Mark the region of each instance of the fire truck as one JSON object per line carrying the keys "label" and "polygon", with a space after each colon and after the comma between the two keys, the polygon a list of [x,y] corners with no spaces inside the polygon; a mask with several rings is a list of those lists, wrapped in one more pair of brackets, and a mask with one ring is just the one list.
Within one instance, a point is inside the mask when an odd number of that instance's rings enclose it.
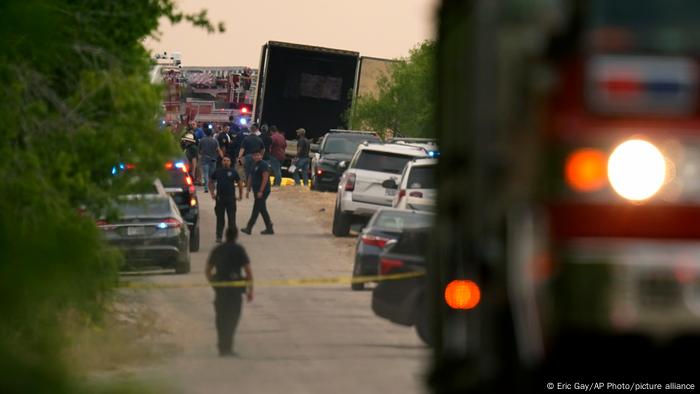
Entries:
{"label": "fire truck", "polygon": [[440,190],[435,242],[430,271],[436,334],[435,360],[431,383],[436,392],[457,392],[469,388],[481,392],[509,390],[540,392],[553,389],[548,384],[588,381],[621,381],[632,376],[659,383],[690,378],[694,368],[684,360],[700,349],[700,90],[698,84],[700,52],[700,3],[689,0],[604,0],[537,2],[528,10],[518,1],[477,0],[470,2],[446,1],[442,2],[438,67],[440,145],[444,147],[439,165]]}

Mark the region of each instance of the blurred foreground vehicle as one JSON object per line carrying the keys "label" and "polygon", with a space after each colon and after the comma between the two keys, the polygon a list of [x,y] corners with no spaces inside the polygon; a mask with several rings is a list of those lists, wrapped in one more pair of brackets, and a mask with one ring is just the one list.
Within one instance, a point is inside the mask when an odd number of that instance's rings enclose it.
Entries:
{"label": "blurred foreground vehicle", "polygon": [[398,189],[398,193],[395,195],[392,205],[394,208],[427,211],[434,211],[437,194],[437,185],[435,175],[437,164],[437,159],[415,159],[406,164],[398,184],[392,179],[388,180],[383,186],[389,188]]}
{"label": "blurred foreground vehicle", "polygon": [[[682,360],[700,350],[700,187],[700,114],[699,63],[700,3],[689,0],[608,1],[604,0],[542,2],[528,12],[515,1],[474,0],[468,8],[456,1],[443,1],[438,73],[441,93],[437,129],[449,131],[441,134],[440,185],[434,266],[432,270],[436,316],[436,364],[432,382],[437,391],[545,391],[544,382],[581,379],[611,381],[637,376],[655,383],[686,382],[692,367]],[[473,282],[481,303],[470,303],[470,290],[456,298],[447,297],[451,284]],[[463,375],[460,384],[451,374]]]}
{"label": "blurred foreground vehicle", "polygon": [[[353,270],[353,278],[361,276],[373,276],[379,273],[379,257],[387,243],[397,239],[403,231],[411,229],[428,227],[432,225],[434,218],[433,214],[420,212],[387,208],[380,208],[372,217],[357,239],[355,251],[355,260]],[[363,290],[366,283],[353,283],[350,287],[354,290]]]}
{"label": "blurred foreground vehicle", "polygon": [[193,181],[189,175],[186,160],[168,161],[165,166],[168,174],[163,180],[163,184],[167,193],[171,196],[176,204],[183,219],[186,223],[188,227],[190,235],[190,251],[195,252],[199,250],[200,242],[199,217],[199,205],[195,187]]}
{"label": "blurred foreground vehicle", "polygon": [[311,166],[312,180],[311,187],[315,190],[322,190],[335,191],[338,185],[339,179],[345,170],[356,151],[358,146],[364,142],[373,143],[380,143],[381,141],[377,133],[361,131],[333,129],[323,137],[322,141],[319,145],[318,153],[313,154]]}
{"label": "blurred foreground vehicle", "polygon": [[[380,281],[373,290],[372,297],[372,309],[377,316],[387,319],[397,324],[408,326],[414,326],[418,335],[425,344],[432,345],[433,339],[429,324],[430,319],[426,296],[426,279],[424,275],[419,277],[394,280]],[[385,275],[407,273],[425,273],[427,265],[426,260],[427,249],[430,232],[428,227],[407,229],[401,234],[397,241],[391,242],[381,254],[379,261],[379,275]]]}
{"label": "blurred foreground vehicle", "polygon": [[126,263],[126,268],[148,268],[153,267],[174,268],[176,273],[186,273],[190,271],[189,233],[188,228],[171,197],[157,194],[125,195],[116,201],[117,219],[108,221],[106,217],[102,217],[97,221],[97,225],[102,231],[107,242],[123,251]]}
{"label": "blurred foreground vehicle", "polygon": [[339,182],[333,221],[332,231],[335,236],[344,236],[348,235],[351,225],[355,222],[361,221],[366,222],[376,210],[383,206],[390,207],[397,189],[387,188],[383,182],[393,178],[395,183],[407,163],[414,158],[428,157],[428,151],[423,147],[404,144],[373,144],[363,143],[358,148],[346,171],[342,176]]}

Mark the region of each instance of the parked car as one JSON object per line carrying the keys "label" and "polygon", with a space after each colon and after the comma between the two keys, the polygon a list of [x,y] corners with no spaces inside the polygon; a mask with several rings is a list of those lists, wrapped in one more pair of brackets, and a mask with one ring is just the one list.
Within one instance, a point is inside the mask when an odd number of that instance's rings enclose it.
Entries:
{"label": "parked car", "polygon": [[[372,291],[372,309],[377,316],[387,319],[397,324],[414,327],[421,340],[428,345],[433,345],[433,336],[431,331],[426,289],[426,277],[424,276],[395,280],[380,281]],[[407,273],[425,273],[427,269],[426,255],[430,232],[428,228],[406,229],[397,241],[389,243],[379,258],[379,267],[380,275]]]}
{"label": "parked car", "polygon": [[[387,242],[398,239],[404,230],[427,227],[431,225],[434,217],[430,213],[388,208],[382,208],[377,210],[359,236],[356,243],[353,273],[353,278],[361,276],[373,276],[378,274],[379,257]],[[353,283],[351,286],[352,290],[363,290],[366,283]]]}
{"label": "parked car", "polygon": [[186,273],[190,271],[189,230],[176,205],[170,196],[154,194],[139,194],[120,197],[115,203],[116,217],[112,219],[104,216],[97,221],[97,225],[102,231],[107,242],[123,251],[127,268],[153,267],[174,268],[176,273]]}
{"label": "parked car", "polygon": [[188,227],[190,234],[190,251],[195,252],[199,250],[200,244],[199,217],[199,204],[195,186],[191,178],[188,173],[187,165],[185,160],[180,160],[176,161],[168,161],[165,166],[169,175],[162,180],[165,191],[172,197],[178,208],[181,215]]}
{"label": "parked car", "polygon": [[387,180],[382,186],[398,190],[392,203],[393,208],[406,209],[428,211],[434,210],[437,194],[437,187],[435,175],[437,164],[437,159],[417,159],[407,163],[402,174],[398,184],[392,179]]}
{"label": "parked car", "polygon": [[364,142],[375,143],[381,142],[380,137],[374,132],[364,131],[342,130],[333,129],[325,135],[319,145],[318,152],[313,155],[311,166],[312,176],[312,181],[311,185],[314,190],[336,190],[341,176],[346,169],[358,146]]}
{"label": "parked car", "polygon": [[377,209],[391,206],[397,189],[385,188],[382,183],[392,177],[396,183],[407,162],[415,158],[427,157],[428,151],[422,147],[414,146],[407,144],[377,144],[363,143],[358,148],[350,163],[349,168],[343,174],[338,185],[332,230],[334,236],[347,236],[353,222],[361,220],[366,222]]}

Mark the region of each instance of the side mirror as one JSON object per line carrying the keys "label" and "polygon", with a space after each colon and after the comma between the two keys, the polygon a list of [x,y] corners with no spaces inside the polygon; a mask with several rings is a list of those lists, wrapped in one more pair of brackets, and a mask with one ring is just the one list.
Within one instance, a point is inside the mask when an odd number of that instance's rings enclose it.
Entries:
{"label": "side mirror", "polygon": [[390,178],[382,182],[382,187],[389,189],[397,189],[398,187],[398,186],[395,180]]}
{"label": "side mirror", "polygon": [[347,162],[344,160],[337,164],[341,168],[346,168],[347,166]]}
{"label": "side mirror", "polygon": [[315,153],[318,152],[319,152],[320,145],[318,144],[313,143],[311,144],[310,145],[310,151]]}

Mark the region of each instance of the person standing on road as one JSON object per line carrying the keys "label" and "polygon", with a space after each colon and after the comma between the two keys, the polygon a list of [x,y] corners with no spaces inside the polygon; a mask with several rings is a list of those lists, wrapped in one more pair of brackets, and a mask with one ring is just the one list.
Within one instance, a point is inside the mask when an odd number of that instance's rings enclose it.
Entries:
{"label": "person standing on road", "polygon": [[253,123],[250,128],[250,134],[243,139],[238,156],[240,164],[241,160],[244,166],[246,179],[249,180],[253,165],[253,161],[252,157],[255,152],[261,151],[264,147],[257,124]]}
{"label": "person standing on road", "polygon": [[260,137],[263,142],[264,148],[265,150],[263,156],[263,160],[268,161],[269,163],[270,157],[270,150],[272,142],[271,133],[268,127],[265,123],[261,128],[261,133]]}
{"label": "person standing on road", "polygon": [[204,192],[207,193],[208,189],[209,178],[213,173],[216,168],[217,158],[223,156],[222,152],[216,139],[212,137],[212,131],[208,129],[206,130],[207,136],[203,138],[199,141],[199,151],[201,159],[202,176],[202,180],[204,184]]}
{"label": "person standing on road", "polygon": [[195,170],[197,165],[198,148],[194,137],[191,133],[187,133],[182,137],[181,142],[181,146],[188,160],[188,171],[191,178],[194,179]]}
{"label": "person standing on road", "polygon": [[249,235],[252,233],[252,229],[256,221],[259,213],[261,214],[267,228],[260,233],[266,235],[274,234],[272,221],[267,210],[266,201],[270,193],[270,183],[269,181],[270,167],[266,161],[262,160],[263,154],[263,150],[261,149],[252,155],[254,163],[252,172],[247,185],[246,199],[247,199],[252,188],[254,195],[254,204],[251,216],[246,227],[240,231]]}
{"label": "person standing on road", "polygon": [[302,127],[296,131],[298,136],[297,148],[296,171],[294,171],[294,177],[295,185],[300,185],[299,171],[302,173],[304,186],[308,186],[308,174],[310,162],[309,160],[310,146],[310,142],[305,138],[306,131]]}
{"label": "person standing on road", "polygon": [[216,169],[212,175],[209,186],[211,189],[211,196],[215,203],[216,225],[216,243],[221,243],[225,219],[224,215],[226,214],[228,222],[227,223],[228,228],[236,227],[236,211],[235,182],[239,187],[238,200],[241,201],[243,193],[243,187],[239,175],[231,165],[231,159],[226,156],[222,160],[222,167]]}
{"label": "person standing on road", "polygon": [[270,163],[274,177],[273,187],[277,187],[281,186],[281,165],[284,160],[286,155],[285,153],[287,145],[284,135],[279,131],[275,125],[270,126],[272,142],[270,149]]}
{"label": "person standing on road", "polygon": [[[208,258],[205,273],[207,280],[211,282],[224,282],[245,280],[249,283],[245,288],[246,297],[248,302],[253,301],[253,276],[250,261],[244,248],[237,242],[238,230],[234,227],[228,227],[226,231],[226,242],[215,247]],[[239,321],[242,309],[242,299],[243,287],[232,287],[218,286],[213,283],[213,287],[215,294],[214,304],[215,312],[215,320],[218,339],[217,343],[220,356],[231,356],[235,354],[233,350],[234,334]],[[246,272],[244,276],[240,275],[242,271]]]}

